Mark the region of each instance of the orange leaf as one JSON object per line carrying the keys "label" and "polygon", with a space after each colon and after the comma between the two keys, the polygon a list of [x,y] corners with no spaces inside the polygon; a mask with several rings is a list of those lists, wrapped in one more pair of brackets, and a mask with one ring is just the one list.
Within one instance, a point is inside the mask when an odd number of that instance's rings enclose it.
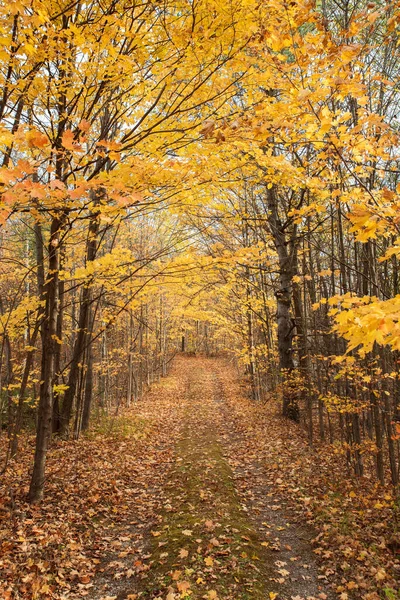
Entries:
{"label": "orange leaf", "polygon": [[36,130],[32,130],[27,133],[27,137],[28,147],[33,148],[31,147],[42,148],[49,144],[49,141],[47,136],[41,133]]}
{"label": "orange leaf", "polygon": [[86,132],[90,129],[90,124],[86,119],[82,119],[78,126],[78,127],[81,131]]}
{"label": "orange leaf", "polygon": [[76,141],[74,137],[74,133],[70,130],[66,130],[63,135],[62,138],[62,146],[68,150],[80,150],[81,146]]}
{"label": "orange leaf", "polygon": [[190,588],[190,583],[186,581],[182,581],[177,583],[177,588],[179,592],[183,593],[187,593]]}

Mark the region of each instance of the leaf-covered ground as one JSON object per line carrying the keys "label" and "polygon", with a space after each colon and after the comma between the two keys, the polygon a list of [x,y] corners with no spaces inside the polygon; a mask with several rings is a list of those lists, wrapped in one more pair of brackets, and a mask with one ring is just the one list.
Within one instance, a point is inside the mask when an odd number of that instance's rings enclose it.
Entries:
{"label": "leaf-covered ground", "polygon": [[177,358],[169,376],[153,387],[144,400],[123,415],[103,422],[89,436],[76,442],[55,442],[50,451],[45,503],[34,507],[24,503],[28,485],[27,469],[32,457],[32,438],[23,448],[18,460],[11,463],[1,483],[0,594],[1,599],[46,599],[131,600],[147,599],[268,600],[338,599],[393,600],[399,597],[396,585],[400,572],[396,525],[396,507],[390,490],[378,488],[369,480],[354,481],[345,471],[342,457],[327,447],[310,450],[300,428],[278,417],[276,405],[253,405],[240,384],[235,369],[222,359]]}

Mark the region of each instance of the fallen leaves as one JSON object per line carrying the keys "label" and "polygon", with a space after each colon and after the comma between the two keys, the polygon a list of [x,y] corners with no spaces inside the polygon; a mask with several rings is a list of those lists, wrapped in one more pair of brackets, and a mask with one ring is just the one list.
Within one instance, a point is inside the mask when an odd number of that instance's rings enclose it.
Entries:
{"label": "fallen leaves", "polygon": [[[21,439],[19,457],[11,462],[1,481],[0,505],[4,510],[0,539],[1,558],[0,567],[0,597],[5,599],[19,597],[29,600],[66,598],[83,598],[96,584],[96,572],[102,570],[113,581],[126,581],[131,590],[133,577],[144,577],[150,568],[143,552],[143,523],[156,534],[159,530],[158,516],[162,507],[161,494],[153,494],[156,485],[161,490],[171,460],[173,443],[168,433],[176,424],[169,406],[176,397],[176,392],[166,392],[162,396],[156,386],[148,396],[148,402],[142,406],[140,438],[127,438],[116,430],[106,434],[92,430],[90,437],[70,442],[54,440],[48,458],[47,491],[45,502],[38,506],[27,505],[25,499],[28,487],[28,466],[31,462],[31,440]],[[125,418],[134,434],[138,420],[137,414],[126,414]],[[110,569],[104,557],[111,555],[119,558]],[[96,597],[108,597],[103,592]]]}
{"label": "fallen leaves", "polygon": [[177,587],[178,591],[182,594],[189,594],[190,586],[191,585],[190,582],[186,581],[181,581],[177,582]]}
{"label": "fallen leaves", "polygon": [[[195,389],[197,413],[183,419],[184,404],[176,404],[177,390],[186,386],[179,377],[168,381],[169,388],[154,390],[141,408],[149,422],[143,440],[99,435],[76,442],[55,442],[50,452],[48,498],[46,505],[31,508],[23,502],[27,484],[23,462],[29,459],[29,448],[22,448],[21,457],[4,476],[4,491],[14,480],[20,483],[13,488],[15,531],[6,526],[0,540],[3,561],[0,597],[11,600],[15,591],[28,600],[35,597],[57,599],[67,590],[72,599],[84,597],[96,584],[96,571],[120,584],[144,586],[155,579],[166,600],[179,600],[191,594],[206,600],[222,600],[221,581],[234,598],[244,586],[256,590],[262,577],[270,587],[264,592],[255,592],[254,597],[279,599],[279,585],[290,584],[290,571],[298,564],[310,574],[313,568],[308,558],[295,556],[274,562],[274,579],[270,583],[262,574],[263,554],[281,559],[284,552],[292,553],[291,545],[279,540],[288,528],[287,522],[273,524],[282,509],[281,498],[273,493],[268,501],[272,517],[264,517],[259,536],[249,532],[250,518],[240,506],[232,488],[233,477],[210,433],[210,423],[218,418],[207,405],[214,407],[214,383],[207,363],[206,383]],[[253,407],[234,390],[232,373],[228,369],[220,376],[229,383],[230,397],[226,400],[230,417],[244,442],[242,452],[264,460],[273,481],[287,500],[292,497],[299,519],[318,517],[321,526],[313,548],[324,566],[316,578],[322,587],[327,580],[333,584],[340,600],[377,600],[376,590],[394,587],[391,571],[394,560],[385,543],[385,525],[378,527],[379,510],[389,512],[393,501],[387,491],[362,498],[354,493],[355,484],[351,481],[329,497],[323,490],[330,490],[330,480],[323,479],[323,473],[331,473],[331,464],[321,462],[322,476],[315,472],[312,461],[301,441],[283,445],[278,438],[280,424],[269,413],[264,417],[261,406]],[[170,432],[191,422],[194,439],[182,441],[178,456],[174,455]],[[169,467],[179,468],[178,476],[172,475],[171,488],[165,487]],[[9,517],[12,506],[5,493],[1,508]],[[337,525],[344,516],[351,516],[347,531]],[[266,424],[272,421],[275,426],[269,438],[265,436]],[[153,546],[152,553],[144,551],[145,535]],[[308,600],[296,590],[290,600]],[[374,547],[365,546],[364,540],[373,539]],[[113,558],[105,564],[103,556],[111,553]],[[322,590],[315,598],[328,600]],[[313,487],[305,477],[313,473]],[[137,600],[137,594],[129,594],[129,600]],[[189,495],[185,486],[194,488]]]}
{"label": "fallen leaves", "polygon": [[[319,530],[314,542],[314,551],[323,565],[317,580],[330,583],[338,595],[347,594],[349,599],[370,600],[380,597],[379,591],[395,589],[400,567],[400,562],[391,548],[393,517],[393,498],[389,486],[377,488],[372,480],[348,477],[344,455],[332,454],[332,448],[324,444],[311,453],[300,429],[281,420],[276,414],[276,406],[271,402],[262,409],[252,403],[223,374],[223,378],[231,392],[226,395],[228,407],[227,414],[232,415],[238,442],[235,449],[235,460],[243,465],[247,453],[251,463],[251,454],[256,454],[258,462],[262,463],[274,498],[270,507],[272,512],[278,512],[280,497],[298,514],[298,519],[313,525]],[[259,544],[279,552],[287,548],[271,537]],[[320,592],[319,599],[326,600],[325,592]],[[394,549],[399,548],[400,544],[394,541]]]}

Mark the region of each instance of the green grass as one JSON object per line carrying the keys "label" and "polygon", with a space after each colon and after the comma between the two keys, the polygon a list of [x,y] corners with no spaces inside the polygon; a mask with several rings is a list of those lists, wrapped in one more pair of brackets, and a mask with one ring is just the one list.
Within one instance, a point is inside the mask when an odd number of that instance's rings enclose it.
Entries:
{"label": "green grass", "polygon": [[[233,474],[212,431],[194,432],[187,429],[183,437],[177,444],[177,466],[168,483],[167,502],[162,523],[151,543],[152,566],[145,591],[141,593],[142,598],[155,598],[171,586],[176,591],[177,581],[188,581],[191,591],[186,596],[193,599],[205,598],[210,591],[215,591],[220,599],[250,600],[269,597],[265,584],[268,579],[267,566],[263,561],[260,542],[246,514],[242,509],[233,481]],[[180,558],[179,553],[182,549],[188,552],[187,558]],[[213,560],[212,565],[207,566],[206,559]],[[193,534],[185,535],[189,530]]]}

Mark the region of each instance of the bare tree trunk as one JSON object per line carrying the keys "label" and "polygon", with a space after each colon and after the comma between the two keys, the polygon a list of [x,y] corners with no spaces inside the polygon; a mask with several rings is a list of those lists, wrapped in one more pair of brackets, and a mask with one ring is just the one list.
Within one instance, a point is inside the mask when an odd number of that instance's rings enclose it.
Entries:
{"label": "bare tree trunk", "polygon": [[[86,344],[87,346],[89,318],[92,295],[90,282],[83,287],[80,305],[77,336],[75,341],[68,380],[68,387],[65,393],[60,418],[60,434],[64,436],[68,435],[68,429],[72,414],[73,404],[79,376],[80,365]],[[92,214],[88,231],[86,258],[86,263],[92,262],[95,258],[97,249],[97,237],[99,229],[99,220],[97,212]]]}
{"label": "bare tree trunk", "polygon": [[383,448],[383,434],[381,416],[381,410],[379,405],[378,400],[373,390],[371,388],[370,393],[370,401],[371,403],[373,416],[375,433],[375,440],[377,448],[376,455],[376,472],[378,479],[381,484],[384,484],[384,471]]}
{"label": "bare tree trunk", "polygon": [[[57,322],[57,339],[58,341],[55,360],[55,385],[59,385],[59,374],[61,370],[61,353],[63,329],[64,295],[65,285],[63,280],[59,280],[59,308]],[[60,395],[58,391],[54,392],[53,407],[52,429],[53,433],[60,431]],[[60,251],[60,271],[63,267],[65,258],[65,251],[61,246]]]}
{"label": "bare tree trunk", "polygon": [[282,411],[283,415],[297,422],[299,421],[299,408],[297,400],[289,386],[286,386],[285,381],[289,379],[290,374],[294,367],[292,352],[293,324],[290,312],[292,297],[292,278],[294,274],[294,264],[292,253],[288,251],[289,242],[286,238],[286,228],[279,218],[277,202],[277,193],[274,185],[267,190],[267,196],[269,212],[269,227],[278,256],[279,264],[279,288],[276,292],[278,333],[278,346],[280,369],[283,376],[283,402]]}
{"label": "bare tree trunk", "polygon": [[33,471],[29,491],[29,502],[38,502],[42,499],[45,477],[45,467],[48,444],[52,429],[53,387],[55,360],[57,349],[57,340],[56,340],[59,299],[59,236],[63,224],[59,217],[52,219],[48,252],[48,272],[44,288],[45,302],[45,309],[41,332],[42,342],[41,376],[37,431]]}
{"label": "bare tree trunk", "polygon": [[93,395],[93,351],[91,343],[87,349],[87,367],[85,387],[84,403],[83,407],[82,420],[81,427],[82,431],[86,431],[89,427],[90,415],[91,408]]}

